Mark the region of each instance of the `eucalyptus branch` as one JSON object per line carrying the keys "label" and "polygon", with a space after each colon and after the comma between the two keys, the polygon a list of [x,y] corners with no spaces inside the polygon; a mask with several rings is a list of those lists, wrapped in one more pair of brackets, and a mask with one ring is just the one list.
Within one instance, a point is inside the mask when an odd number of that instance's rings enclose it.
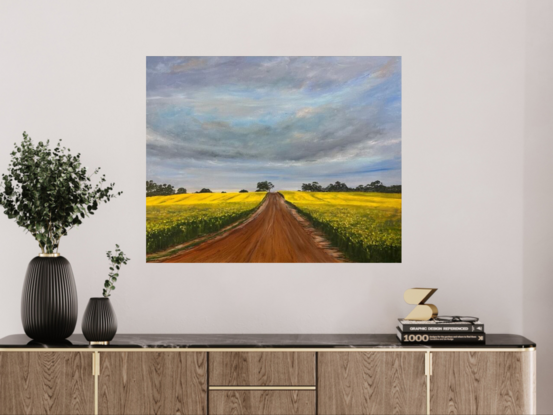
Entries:
{"label": "eucalyptus branch", "polygon": [[99,172],[100,168],[98,168],[94,170],[91,174],[86,177],[89,179],[90,179]]}
{"label": "eucalyptus branch", "polygon": [[72,155],[69,149],[61,146],[61,139],[53,149],[48,141],[34,144],[27,134],[23,132],[23,139],[12,152],[7,174],[2,174],[0,182],[0,206],[4,207],[4,212],[10,219],[14,219],[18,225],[32,233],[39,245],[42,253],[51,253],[58,250],[61,237],[67,235],[67,231],[82,224],[82,219],[94,214],[101,202],[106,203],[123,192],[113,193],[114,183],[107,185],[104,175],[93,184],[90,178],[99,172],[100,168],[95,169],[91,174],[81,163],[80,154]]}
{"label": "eucalyptus branch", "polygon": [[124,253],[116,243],[115,255],[110,251],[107,252],[107,256],[110,261],[110,268],[109,277],[104,284],[103,295],[105,298],[109,298],[112,290],[115,290],[115,284],[119,277],[119,273],[121,266],[126,264],[130,259]]}

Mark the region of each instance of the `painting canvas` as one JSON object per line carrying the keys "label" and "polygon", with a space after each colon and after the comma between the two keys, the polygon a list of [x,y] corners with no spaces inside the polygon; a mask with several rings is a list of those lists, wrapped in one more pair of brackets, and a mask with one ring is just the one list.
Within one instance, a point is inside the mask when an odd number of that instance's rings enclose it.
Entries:
{"label": "painting canvas", "polygon": [[296,263],[400,263],[402,255],[401,91],[401,57],[283,57],[147,57],[147,95],[146,260],[153,263],[229,262]]}

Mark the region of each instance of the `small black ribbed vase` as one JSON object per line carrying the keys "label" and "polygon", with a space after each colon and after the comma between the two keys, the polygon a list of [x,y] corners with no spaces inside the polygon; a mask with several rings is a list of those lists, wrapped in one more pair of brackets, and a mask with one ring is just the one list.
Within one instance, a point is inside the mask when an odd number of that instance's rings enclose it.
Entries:
{"label": "small black ribbed vase", "polygon": [[113,339],[117,331],[117,319],[109,298],[102,297],[98,298],[92,298],[90,299],[84,314],[82,324],[82,332],[86,339],[91,343],[102,344],[106,344]]}
{"label": "small black ribbed vase", "polygon": [[46,341],[57,341],[65,339],[73,334],[76,325],[78,314],[78,301],[75,282],[71,266],[68,260],[61,256],[44,257],[38,256],[29,263],[23,288],[21,312],[23,327],[26,335],[35,340]]}

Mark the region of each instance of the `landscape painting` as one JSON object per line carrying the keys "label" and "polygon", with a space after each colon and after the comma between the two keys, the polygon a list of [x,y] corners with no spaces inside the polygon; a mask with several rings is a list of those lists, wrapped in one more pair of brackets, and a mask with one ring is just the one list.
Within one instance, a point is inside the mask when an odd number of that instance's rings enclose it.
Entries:
{"label": "landscape painting", "polygon": [[147,57],[147,103],[146,260],[152,263],[401,263],[402,252],[401,57],[284,57]]}

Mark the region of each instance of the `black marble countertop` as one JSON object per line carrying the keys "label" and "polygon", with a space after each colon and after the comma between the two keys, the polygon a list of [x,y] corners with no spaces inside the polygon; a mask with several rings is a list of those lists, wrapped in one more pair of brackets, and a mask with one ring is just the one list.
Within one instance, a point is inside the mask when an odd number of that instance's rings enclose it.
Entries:
{"label": "black marble countertop", "polygon": [[0,340],[0,349],[5,348],[171,348],[316,348],[393,348],[401,347],[414,348],[527,348],[536,347],[535,343],[520,335],[506,334],[486,334],[486,344],[464,344],[454,343],[427,345],[413,345],[400,343],[395,334],[118,334],[108,346],[90,346],[81,333],[73,335],[63,342],[52,343],[35,341],[23,334],[6,336]]}

